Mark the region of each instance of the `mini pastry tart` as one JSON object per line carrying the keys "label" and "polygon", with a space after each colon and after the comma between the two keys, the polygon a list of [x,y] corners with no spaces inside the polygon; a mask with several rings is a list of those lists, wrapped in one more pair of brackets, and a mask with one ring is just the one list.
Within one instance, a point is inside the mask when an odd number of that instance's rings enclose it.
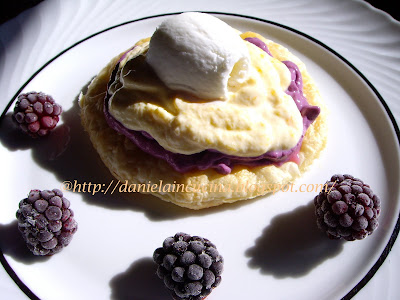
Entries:
{"label": "mini pastry tart", "polygon": [[[141,40],[131,49],[115,57],[103,68],[90,84],[86,93],[81,95],[80,102],[82,123],[99,155],[112,174],[125,185],[143,193],[148,193],[179,206],[194,209],[201,209],[252,198],[270,193],[278,184],[282,186],[295,180],[303,174],[319,156],[326,145],[327,137],[327,109],[315,83],[308,73],[304,64],[286,48],[253,32],[247,32],[240,35],[243,39],[255,45],[285,64],[292,73],[292,81],[297,83],[297,98],[290,87],[286,93],[292,96],[303,118],[303,133],[295,146],[289,149],[269,151],[258,157],[247,157],[223,154],[210,149],[205,152],[186,155],[168,151],[158,144],[156,140],[146,132],[135,131],[127,128],[113,117],[109,111],[110,88],[116,77],[121,64],[126,63],[126,57],[129,52],[148,43],[149,39]],[[305,99],[299,101],[298,96]]]}

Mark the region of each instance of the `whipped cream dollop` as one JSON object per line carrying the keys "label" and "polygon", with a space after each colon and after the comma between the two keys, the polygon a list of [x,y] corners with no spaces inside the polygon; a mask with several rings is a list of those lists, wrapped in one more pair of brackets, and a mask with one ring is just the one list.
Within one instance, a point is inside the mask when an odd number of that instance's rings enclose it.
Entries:
{"label": "whipped cream dollop", "polygon": [[194,12],[188,12],[171,17],[161,23],[152,36],[146,59],[163,83],[170,89],[184,92],[201,99],[225,99],[228,95],[228,82],[233,85],[247,80],[250,62],[250,56],[245,42],[240,37],[237,31],[219,19],[207,14]]}

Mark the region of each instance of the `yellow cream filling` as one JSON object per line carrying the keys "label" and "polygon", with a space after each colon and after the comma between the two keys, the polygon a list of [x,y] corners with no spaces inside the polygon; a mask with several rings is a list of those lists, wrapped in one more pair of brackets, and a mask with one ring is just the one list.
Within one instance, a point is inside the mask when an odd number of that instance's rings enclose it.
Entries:
{"label": "yellow cream filling", "polygon": [[[251,65],[248,78],[245,82],[238,83],[234,80],[228,80],[228,98],[219,100],[202,100],[170,90],[159,80],[151,68],[146,62],[145,57],[149,44],[148,39],[139,43],[122,62],[115,81],[108,90],[112,94],[109,104],[109,110],[112,116],[126,127],[133,130],[147,132],[165,149],[175,153],[192,154],[208,149],[213,149],[228,155],[247,157],[257,156],[269,151],[289,149],[295,146],[301,137],[303,130],[303,119],[294,101],[285,91],[290,84],[291,78],[290,72],[283,63],[269,55],[253,44],[246,42],[251,58]],[[235,79],[234,72],[240,72],[235,66],[230,77]]]}

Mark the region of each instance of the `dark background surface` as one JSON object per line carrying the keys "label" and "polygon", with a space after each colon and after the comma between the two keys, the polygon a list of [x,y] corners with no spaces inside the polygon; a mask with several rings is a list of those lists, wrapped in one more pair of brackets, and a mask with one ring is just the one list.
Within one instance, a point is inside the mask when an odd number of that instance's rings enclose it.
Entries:
{"label": "dark background surface", "polygon": [[43,1],[44,0],[0,0],[0,24],[1,24],[14,17],[25,10],[34,6]]}
{"label": "dark background surface", "polygon": [[375,7],[384,11],[388,13],[394,18],[399,21],[400,21],[400,9],[398,5],[398,1],[396,0],[368,0],[364,2],[368,2]]}
{"label": "dark background surface", "polygon": [[[10,19],[16,16],[24,10],[34,6],[43,1],[44,0],[0,0],[0,24],[1,24]],[[387,12],[400,22],[400,9],[395,8],[397,1],[395,0],[365,0],[377,8]]]}

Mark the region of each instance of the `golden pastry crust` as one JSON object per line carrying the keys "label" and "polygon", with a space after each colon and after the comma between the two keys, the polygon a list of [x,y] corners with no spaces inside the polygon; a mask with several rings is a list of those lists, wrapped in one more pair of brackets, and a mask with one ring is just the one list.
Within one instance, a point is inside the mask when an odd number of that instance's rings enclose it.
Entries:
{"label": "golden pastry crust", "polygon": [[[241,34],[242,38],[249,37],[258,37],[266,43],[273,56],[282,61],[287,60],[296,63],[300,70],[303,78],[303,91],[309,103],[321,107],[321,113],[308,129],[304,138],[300,152],[300,165],[293,162],[288,162],[279,167],[272,165],[255,167],[235,166],[230,174],[223,175],[212,169],[182,174],[176,171],[166,162],[143,152],[131,141],[108,126],[103,113],[103,103],[108,83],[111,73],[122,54],[112,59],[105,68],[101,70],[89,86],[86,95],[81,95],[80,102],[82,123],[99,155],[114,177],[141,192],[150,193],[166,201],[171,202],[179,206],[196,210],[252,198],[272,192],[274,185],[283,185],[292,182],[301,176],[319,156],[326,145],[327,137],[327,109],[313,80],[307,72],[305,65],[286,48],[255,33],[248,32]],[[139,44],[149,39],[143,39]],[[151,192],[150,186],[154,186]]]}

